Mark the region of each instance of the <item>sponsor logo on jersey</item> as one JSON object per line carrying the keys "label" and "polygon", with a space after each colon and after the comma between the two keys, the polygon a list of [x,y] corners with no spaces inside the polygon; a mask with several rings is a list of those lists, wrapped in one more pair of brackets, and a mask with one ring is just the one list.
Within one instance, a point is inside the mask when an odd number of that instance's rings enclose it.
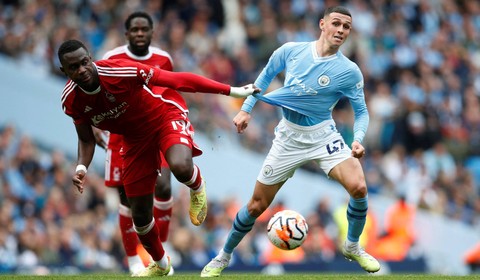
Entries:
{"label": "sponsor logo on jersey", "polygon": [[321,86],[326,86],[330,84],[330,79],[327,75],[323,75],[318,78],[318,84]]}
{"label": "sponsor logo on jersey", "polygon": [[114,108],[110,110],[96,115],[91,118],[93,125],[96,126],[100,123],[106,119],[115,119],[119,117],[121,115],[126,112],[128,106],[128,102],[123,102]]}
{"label": "sponsor logo on jersey", "polygon": [[85,113],[86,113],[92,110],[93,109],[89,106],[86,106],[84,112]]}

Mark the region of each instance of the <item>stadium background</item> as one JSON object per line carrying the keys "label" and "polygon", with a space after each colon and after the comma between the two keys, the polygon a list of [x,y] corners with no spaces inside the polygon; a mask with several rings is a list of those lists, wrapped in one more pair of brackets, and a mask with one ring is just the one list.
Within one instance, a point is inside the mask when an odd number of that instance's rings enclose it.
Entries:
{"label": "stadium background", "polygon": [[[466,274],[475,272],[475,267],[467,265],[465,257],[479,242],[480,218],[480,4],[476,1],[432,1],[424,0],[368,1],[251,0],[113,1],[18,1],[13,0],[0,2],[0,226],[0,272],[46,273],[106,270],[117,271],[126,269],[116,223],[116,195],[102,186],[104,152],[97,150],[94,167],[89,174],[89,191],[81,196],[74,192],[70,180],[76,154],[76,136],[70,121],[61,111],[59,99],[65,79],[59,72],[56,51],[60,43],[69,38],[78,38],[87,43],[97,60],[106,51],[123,43],[124,19],[132,11],[145,10],[155,17],[155,44],[172,54],[176,71],[195,72],[232,85],[252,83],[273,50],[285,42],[313,40],[318,37],[317,24],[325,6],[343,4],[352,11],[355,31],[341,50],[359,65],[365,76],[365,91],[372,121],[364,144],[369,152],[363,162],[370,191],[370,220],[364,246],[383,247],[386,227],[392,219],[385,213],[403,197],[417,211],[410,218],[413,243],[408,242],[383,257],[391,271],[420,271],[429,273]],[[211,205],[207,222],[199,228],[191,226],[187,218],[185,187],[175,185],[175,206],[168,247],[179,270],[199,270],[217,252],[238,207],[248,200],[258,170],[270,144],[273,128],[278,120],[277,109],[259,102],[253,114],[254,120],[244,136],[237,136],[230,121],[241,104],[227,97],[197,94],[184,94],[190,109],[190,117],[197,131],[196,138],[206,153],[196,160],[207,178]],[[266,265],[287,260],[294,264],[284,265],[287,270],[355,271],[356,267],[341,259],[335,246],[344,224],[337,216],[347,198],[341,187],[326,179],[314,165],[308,165],[289,181],[275,201],[272,210],[288,207],[301,211],[307,219],[311,228],[309,239],[301,251],[291,255],[284,255],[272,250],[265,238],[264,224],[259,223],[238,249],[233,268],[278,272],[279,267]],[[348,103],[342,102],[334,112],[338,126],[347,139],[351,139],[352,116]],[[281,82],[274,81],[272,89]]]}

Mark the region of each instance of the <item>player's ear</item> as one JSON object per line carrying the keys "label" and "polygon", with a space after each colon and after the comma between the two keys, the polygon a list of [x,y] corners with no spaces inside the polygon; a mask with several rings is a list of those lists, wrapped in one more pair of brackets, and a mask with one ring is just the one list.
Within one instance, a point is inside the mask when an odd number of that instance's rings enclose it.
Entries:
{"label": "player's ear", "polygon": [[60,66],[59,68],[61,71],[62,72],[67,76],[66,72],[64,70],[63,66]]}

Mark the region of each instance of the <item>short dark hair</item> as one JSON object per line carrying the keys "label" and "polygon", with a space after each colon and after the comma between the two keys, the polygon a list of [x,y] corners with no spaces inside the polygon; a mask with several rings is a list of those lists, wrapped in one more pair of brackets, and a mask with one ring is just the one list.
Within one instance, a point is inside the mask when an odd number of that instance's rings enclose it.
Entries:
{"label": "short dark hair", "polygon": [[324,12],[324,18],[331,14],[332,13],[338,13],[346,15],[350,17],[352,17],[350,12],[346,7],[340,6],[331,6],[333,7],[328,7]]}
{"label": "short dark hair", "polygon": [[59,48],[58,51],[58,57],[60,61],[63,61],[63,56],[67,53],[69,53],[77,50],[81,48],[85,49],[87,52],[88,54],[88,50],[86,47],[82,42],[78,40],[72,39],[73,40],[68,40],[63,42]]}
{"label": "short dark hair", "polygon": [[142,11],[138,11],[133,13],[128,16],[125,22],[125,29],[128,31],[131,25],[131,21],[135,18],[140,17],[145,18],[148,22],[150,27],[153,28],[153,21],[151,17],[148,13]]}

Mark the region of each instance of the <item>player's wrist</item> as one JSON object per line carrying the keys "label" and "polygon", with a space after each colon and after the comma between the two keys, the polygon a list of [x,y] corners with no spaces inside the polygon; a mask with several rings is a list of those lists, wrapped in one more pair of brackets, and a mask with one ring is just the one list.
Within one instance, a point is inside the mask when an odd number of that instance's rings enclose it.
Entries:
{"label": "player's wrist", "polygon": [[87,167],[85,165],[81,164],[77,165],[75,172],[76,173],[81,172],[79,171],[83,171],[86,175],[87,171]]}
{"label": "player's wrist", "polygon": [[237,98],[245,98],[256,92],[258,92],[253,84],[250,84],[242,87],[235,87],[231,86],[229,96]]}

